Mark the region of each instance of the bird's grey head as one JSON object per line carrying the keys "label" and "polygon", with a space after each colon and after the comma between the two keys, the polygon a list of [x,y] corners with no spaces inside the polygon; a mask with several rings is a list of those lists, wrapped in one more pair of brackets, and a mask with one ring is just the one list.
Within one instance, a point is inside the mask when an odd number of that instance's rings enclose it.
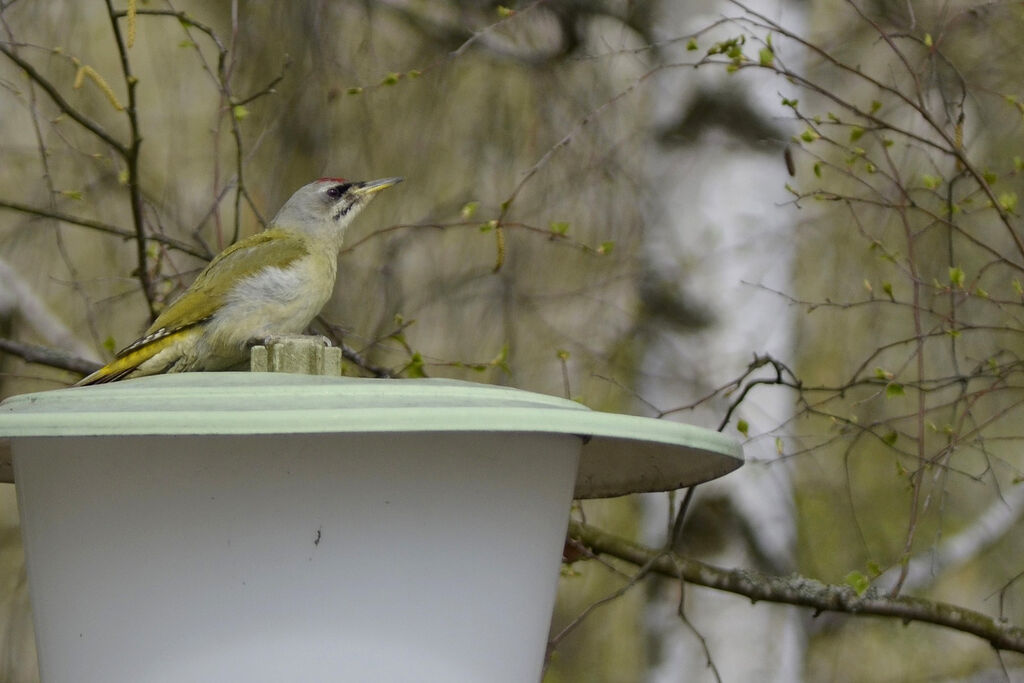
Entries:
{"label": "bird's grey head", "polygon": [[349,223],[371,200],[377,193],[402,181],[399,176],[370,181],[350,181],[343,178],[321,178],[300,188],[282,207],[272,222],[273,226],[302,231],[314,236],[335,237],[340,241]]}

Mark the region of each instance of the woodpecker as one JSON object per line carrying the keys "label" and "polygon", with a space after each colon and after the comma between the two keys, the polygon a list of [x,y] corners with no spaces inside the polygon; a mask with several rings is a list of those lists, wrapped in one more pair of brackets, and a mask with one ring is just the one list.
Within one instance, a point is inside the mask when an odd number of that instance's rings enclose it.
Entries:
{"label": "woodpecker", "polygon": [[333,293],[337,269],[337,259],[348,225],[377,193],[400,182],[403,178],[393,177],[370,181],[350,181],[343,178],[322,178],[299,188],[281,208],[266,230],[234,243],[215,257],[184,292],[168,306],[140,338],[120,351],[110,363],[79,381],[76,386],[102,383],[155,374],[229,369],[246,361],[250,345],[275,336],[302,333]]}

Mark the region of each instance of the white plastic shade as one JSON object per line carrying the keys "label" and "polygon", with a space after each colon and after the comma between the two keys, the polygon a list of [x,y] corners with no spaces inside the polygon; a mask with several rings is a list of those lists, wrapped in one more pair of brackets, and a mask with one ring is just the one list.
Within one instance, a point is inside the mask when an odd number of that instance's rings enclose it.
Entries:
{"label": "white plastic shade", "polygon": [[526,683],[538,680],[552,608],[579,445],[576,437],[552,434],[520,435],[441,433],[428,438],[412,433],[34,438],[15,440],[15,467],[40,668],[44,683],[251,683],[365,681],[380,683]]}
{"label": "white plastic shade", "polygon": [[594,412],[573,402],[512,389],[441,380],[370,380],[262,373],[189,373],[13,397],[0,404],[0,436],[12,443],[41,673],[47,683],[168,683],[182,681],[268,683],[286,680],[445,683],[526,683],[538,680],[557,582],[557,568],[572,496],[606,496],[690,485],[725,473],[741,465],[739,445],[717,433],[671,422]]}
{"label": "white plastic shade", "polygon": [[439,379],[385,380],[242,372],[163,375],[117,383],[14,396],[0,403],[0,438],[45,436],[459,432],[502,433],[561,433],[585,437],[574,494],[576,498],[610,497],[637,492],[673,490],[722,476],[742,465],[742,453],[738,442],[717,432],[672,421],[592,411],[574,401],[503,387]]}

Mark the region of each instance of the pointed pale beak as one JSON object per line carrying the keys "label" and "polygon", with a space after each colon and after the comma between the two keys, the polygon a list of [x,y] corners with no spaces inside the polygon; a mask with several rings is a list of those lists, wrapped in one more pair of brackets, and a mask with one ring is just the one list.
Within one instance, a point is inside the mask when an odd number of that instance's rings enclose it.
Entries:
{"label": "pointed pale beak", "polygon": [[356,183],[356,186],[351,191],[358,196],[368,196],[376,193],[380,191],[391,187],[403,181],[403,177],[392,177],[381,179]]}

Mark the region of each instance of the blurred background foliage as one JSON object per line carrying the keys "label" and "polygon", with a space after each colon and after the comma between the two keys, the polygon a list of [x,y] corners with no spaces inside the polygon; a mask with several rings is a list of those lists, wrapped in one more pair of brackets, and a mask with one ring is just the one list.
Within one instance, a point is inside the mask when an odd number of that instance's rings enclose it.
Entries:
{"label": "blurred background foliage", "polygon": [[[784,468],[793,477],[798,545],[792,571],[833,583],[887,579],[921,559],[925,572],[906,584],[916,593],[1024,622],[1017,587],[1001,593],[1021,567],[1019,456],[1021,254],[1014,240],[1021,181],[1021,10],[1014,3],[805,2],[796,27],[820,52],[791,39],[735,5],[693,2],[694,25],[667,25],[672,2],[542,0],[509,6],[479,0],[171,3],[138,3],[133,45],[125,50],[135,76],[140,150],[137,168],[71,119],[7,57],[0,62],[0,284],[0,336],[101,360],[136,337],[150,319],[134,241],[9,208],[12,202],[134,231],[129,185],[139,186],[146,229],[209,255],[261,226],[296,188],[318,176],[407,178],[358,218],[342,255],[336,294],[322,319],[371,365],[406,376],[422,374],[498,383],[574,398],[602,410],[657,413],[636,391],[652,329],[669,329],[686,340],[728,317],[703,305],[705,298],[650,266],[669,245],[652,240],[648,218],[659,202],[651,157],[671,148],[681,164],[694,163],[687,146],[721,128],[778,161],[762,183],[789,187],[799,208],[785,247],[793,250],[791,285],[775,299],[795,316],[789,362],[802,382],[772,395],[794,419],[741,428],[754,442],[778,439],[777,455],[748,466]],[[2,44],[41,73],[76,110],[128,145],[127,91],[107,10],[101,3],[0,1]],[[935,680],[1021,665],[968,636],[874,620],[804,615],[806,680]],[[660,592],[635,589],[599,609],[557,645],[545,681],[642,681],[660,653],[643,610]],[[0,518],[0,679],[29,682],[36,676],[13,489],[4,486]],[[655,122],[662,82],[651,76],[671,64],[691,34],[699,45],[688,64],[698,62],[720,35],[752,35],[738,74],[728,74],[729,55],[673,72],[702,84],[674,125]],[[596,563],[576,563],[563,576],[553,634],[623,581]],[[188,284],[204,260],[150,239],[145,258],[157,309]],[[0,395],[61,387],[77,376],[0,354]],[[642,511],[635,498],[586,504],[587,520],[631,539],[640,534]],[[741,374],[762,340],[751,334],[733,341],[746,352],[725,374],[679,363],[701,396]],[[927,558],[955,538],[975,542],[974,553],[928,573]],[[709,505],[694,513],[708,528],[740,534],[730,511]],[[733,397],[722,391],[710,414],[682,415],[715,428]],[[702,259],[686,220],[697,207],[678,207],[679,240]],[[978,525],[1002,505],[1008,513],[998,534]],[[735,94],[760,83],[776,108]],[[731,281],[725,298],[749,298],[750,287]],[[699,31],[726,16],[746,17],[720,25],[712,39]],[[714,557],[697,536],[686,551]],[[767,58],[753,37],[775,38]],[[796,177],[788,178],[782,150],[788,146]],[[860,116],[837,104],[831,94],[859,107]],[[787,68],[820,87],[801,88]],[[726,187],[739,201],[750,188]],[[774,19],[782,4],[761,8]],[[27,315],[29,297],[43,308]],[[715,153],[737,155],[731,143]]]}

